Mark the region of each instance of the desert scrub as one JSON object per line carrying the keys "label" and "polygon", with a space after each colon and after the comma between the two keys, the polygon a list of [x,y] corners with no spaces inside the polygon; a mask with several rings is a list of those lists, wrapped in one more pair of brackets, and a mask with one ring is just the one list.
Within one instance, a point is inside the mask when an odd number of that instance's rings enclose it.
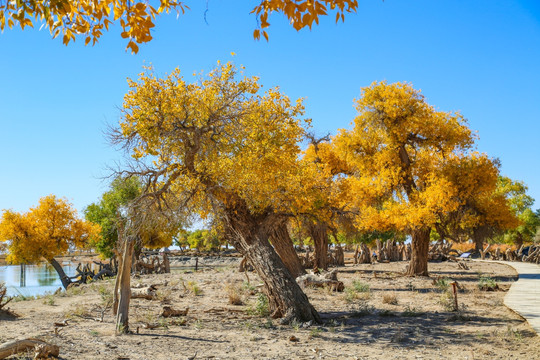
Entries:
{"label": "desert scrub", "polygon": [[495,280],[489,276],[480,276],[478,283],[478,286],[479,290],[486,291],[494,291],[498,289],[498,286]]}
{"label": "desert scrub", "polygon": [[72,319],[76,317],[81,317],[83,318],[92,316],[91,312],[87,307],[82,304],[77,304],[73,306],[68,310],[68,311],[64,313],[64,317],[68,319]]}
{"label": "desert scrub", "polygon": [[156,292],[156,299],[162,302],[163,303],[167,303],[171,301],[172,295],[172,290],[167,288],[165,289],[158,289]]}
{"label": "desert scrub", "polygon": [[111,289],[110,289],[104,285],[100,285],[98,288],[98,292],[100,296],[102,304],[107,304],[112,303],[113,299],[113,295]]}
{"label": "desert scrub", "polygon": [[269,316],[270,314],[269,301],[266,295],[262,293],[259,293],[256,301],[254,305],[250,306],[248,310],[248,314],[263,317]]}
{"label": "desert scrub", "polygon": [[232,283],[227,283],[225,286],[225,290],[227,294],[228,298],[228,303],[232,305],[242,305],[243,303],[242,297],[241,293],[242,291],[240,287]]}
{"label": "desert scrub", "polygon": [[48,295],[44,295],[43,300],[43,304],[51,306],[55,305],[55,297],[51,294],[46,294]]}
{"label": "desert scrub", "polygon": [[202,294],[202,291],[198,285],[197,282],[193,281],[188,281],[187,286],[187,288],[192,295],[198,296]]}
{"label": "desert scrub", "polygon": [[459,309],[456,309],[455,304],[454,296],[451,290],[446,290],[448,291],[443,292],[440,297],[438,301],[439,304],[447,311],[456,311]]}
{"label": "desert scrub", "polygon": [[438,289],[441,292],[445,292],[449,289],[450,285],[450,280],[446,277],[439,277],[434,283],[434,284]]}
{"label": "desert scrub", "polygon": [[371,294],[369,285],[356,280],[352,282],[352,286],[346,288],[345,291],[344,298],[345,302],[349,303],[355,300],[366,300],[370,298]]}
{"label": "desert scrub", "polygon": [[383,296],[382,302],[385,304],[396,305],[398,305],[398,301],[397,296],[393,293],[385,293]]}
{"label": "desert scrub", "polygon": [[67,290],[64,292],[65,296],[74,296],[82,294],[84,292],[83,287],[77,284],[72,284],[74,285],[69,286]]}
{"label": "desert scrub", "polygon": [[416,307],[409,305],[407,305],[401,315],[404,317],[417,317],[423,315],[424,313],[422,310]]}
{"label": "desert scrub", "polygon": [[257,292],[257,288],[246,281],[244,281],[242,287],[242,291],[249,296],[255,295]]}
{"label": "desert scrub", "polygon": [[322,332],[322,329],[318,328],[313,328],[312,330],[311,328],[308,338],[310,339],[320,337]]}
{"label": "desert scrub", "polygon": [[370,288],[369,284],[364,283],[357,280],[354,280],[352,284],[352,286],[355,291],[360,293],[365,292],[370,292]]}

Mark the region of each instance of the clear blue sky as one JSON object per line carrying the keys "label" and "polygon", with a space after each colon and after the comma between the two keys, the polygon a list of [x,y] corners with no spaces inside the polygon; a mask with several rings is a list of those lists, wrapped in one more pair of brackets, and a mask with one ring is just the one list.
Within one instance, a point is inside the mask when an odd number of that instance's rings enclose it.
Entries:
{"label": "clear blue sky", "polygon": [[307,117],[312,117],[316,133],[335,133],[337,128],[347,128],[354,117],[353,99],[359,96],[361,88],[377,80],[407,81],[423,91],[429,102],[439,109],[460,111],[479,134],[478,149],[502,160],[502,174],[526,182],[533,198],[540,200],[539,136],[540,128],[540,1],[452,0],[360,0],[358,13],[347,16],[345,23],[335,24],[330,16],[312,30],[294,31],[280,15],[271,16],[270,41],[253,41],[252,34],[257,20],[249,12],[256,2],[210,0],[206,23],[204,19],[205,1],[186,1],[192,8],[184,15],[164,15],[157,20],[152,42],[141,46],[137,56],[125,51],[126,42],[116,30],[106,34],[95,47],[83,47],[83,38],[67,47],[58,39],[52,40],[47,30],[6,30],[0,36],[0,160],[0,207],[23,211],[36,204],[39,198],[52,193],[67,198],[80,210],[97,199],[107,186],[107,182],[100,179],[119,154],[108,145],[103,135],[107,125],[118,122],[127,77],[135,78],[145,64],[152,64],[159,73],[166,73],[179,66],[189,79],[194,71],[211,69],[218,59],[225,61],[232,59],[230,52],[235,52],[234,62],[245,65],[247,75],[259,75],[265,87],[278,86],[291,98],[306,97]]}

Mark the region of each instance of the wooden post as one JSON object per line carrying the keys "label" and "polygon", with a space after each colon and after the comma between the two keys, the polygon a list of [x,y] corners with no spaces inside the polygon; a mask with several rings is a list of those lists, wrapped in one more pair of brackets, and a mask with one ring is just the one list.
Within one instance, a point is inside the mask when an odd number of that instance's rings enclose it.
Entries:
{"label": "wooden post", "polygon": [[455,281],[451,283],[453,292],[454,300],[454,311],[458,311],[459,307],[458,309],[457,289],[457,281],[456,283]]}

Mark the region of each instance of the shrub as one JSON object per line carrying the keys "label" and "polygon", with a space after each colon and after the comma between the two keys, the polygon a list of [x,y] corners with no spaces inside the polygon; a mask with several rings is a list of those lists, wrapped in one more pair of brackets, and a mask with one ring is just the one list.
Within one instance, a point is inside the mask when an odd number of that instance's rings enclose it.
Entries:
{"label": "shrub", "polygon": [[202,292],[198,285],[195,281],[188,281],[187,286],[188,290],[193,294],[196,296],[200,295]]}
{"label": "shrub", "polygon": [[498,289],[498,286],[495,280],[489,276],[480,276],[478,284],[478,288],[481,290],[486,291],[494,291]]}
{"label": "shrub", "polygon": [[237,286],[233,284],[229,283],[225,286],[226,293],[227,291],[228,300],[229,304],[234,305],[242,305],[243,303],[241,293],[241,289]]}
{"label": "shrub", "polygon": [[360,292],[368,292],[370,291],[370,287],[369,284],[363,283],[359,281],[355,280],[353,282],[353,287],[355,291]]}
{"label": "shrub", "polygon": [[259,293],[256,301],[255,305],[248,309],[248,313],[252,315],[256,315],[258,316],[265,317],[270,315],[269,301],[266,295],[262,293]]}
{"label": "shrub", "polygon": [[444,291],[446,292],[442,293],[438,301],[441,306],[447,311],[456,311],[459,309],[456,309],[455,305],[454,296],[452,292],[450,291]]}
{"label": "shrub", "polygon": [[396,295],[393,293],[387,293],[383,295],[383,303],[392,305],[396,305],[398,304],[398,300]]}
{"label": "shrub", "polygon": [[43,297],[43,304],[51,306],[55,305],[55,299],[53,295],[52,294],[48,294]]}
{"label": "shrub", "polygon": [[445,292],[449,288],[450,284],[450,282],[448,278],[444,277],[441,277],[437,279],[434,284],[441,292]]}

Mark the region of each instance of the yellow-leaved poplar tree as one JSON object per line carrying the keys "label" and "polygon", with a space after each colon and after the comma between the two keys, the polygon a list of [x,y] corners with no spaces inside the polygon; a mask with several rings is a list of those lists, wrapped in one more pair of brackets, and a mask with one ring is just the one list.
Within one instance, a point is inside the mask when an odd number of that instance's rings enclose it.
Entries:
{"label": "yellow-leaved poplar tree", "polygon": [[210,216],[219,219],[230,242],[255,268],[264,283],[273,317],[283,317],[285,322],[296,319],[300,321],[319,320],[319,316],[270,243],[275,228],[290,211],[292,202],[297,200],[304,192],[302,181],[303,169],[299,165],[300,151],[299,144],[305,133],[299,117],[304,113],[301,100],[293,102],[276,88],[268,89],[263,93],[257,77],[240,77],[234,64],[220,64],[207,75],[192,83],[187,82],[177,69],[164,78],[158,78],[150,70],[140,74],[138,81],[129,81],[131,89],[125,97],[120,125],[113,137],[133,158],[130,168],[146,181],[146,192],[141,196],[161,202],[161,207],[173,202],[177,211],[196,213],[203,218]]}
{"label": "yellow-leaved poplar tree", "polygon": [[55,259],[55,257],[66,253],[70,247],[82,248],[86,247],[91,238],[99,236],[100,227],[78,218],[76,211],[68,201],[53,195],[49,195],[40,199],[38,205],[25,213],[19,213],[9,210],[4,210],[0,222],[0,241],[7,242],[9,254],[7,258],[8,262],[16,264],[22,263],[29,264],[36,263],[44,259],[50,263],[58,273],[65,289],[72,281],[66,275],[61,266]]}
{"label": "yellow-leaved poplar tree", "polygon": [[455,210],[459,204],[456,187],[442,174],[447,158],[451,155],[466,152],[473,144],[473,135],[460,114],[437,111],[425,101],[424,97],[408,83],[396,83],[376,82],[362,90],[362,97],[355,101],[358,112],[352,131],[341,130],[333,140],[341,160],[347,164],[351,175],[346,177],[344,187],[347,191],[344,200],[348,210],[357,213],[356,224],[360,229],[385,231],[390,230],[407,233],[411,236],[411,258],[407,273],[411,276],[428,276],[427,260],[431,230],[439,220],[439,214]]}

